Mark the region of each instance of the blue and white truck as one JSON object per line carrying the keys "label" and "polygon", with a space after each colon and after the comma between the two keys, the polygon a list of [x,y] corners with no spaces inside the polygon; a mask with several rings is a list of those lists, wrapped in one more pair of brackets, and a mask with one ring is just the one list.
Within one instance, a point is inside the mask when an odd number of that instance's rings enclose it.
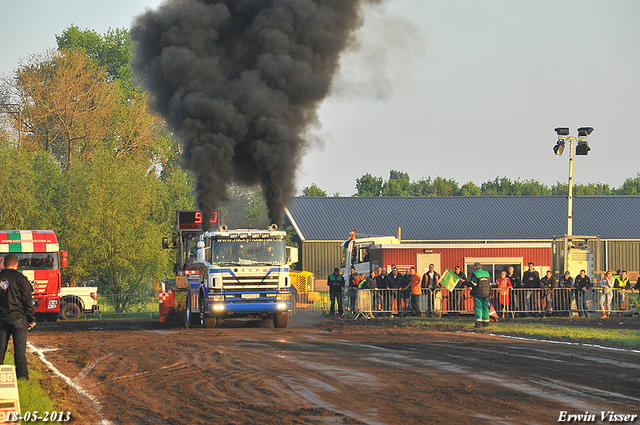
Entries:
{"label": "blue and white truck", "polygon": [[[162,248],[176,250],[175,278],[163,279],[159,295],[160,309],[160,323],[182,315],[186,327],[215,327],[219,319],[250,318],[273,321],[274,327],[287,328],[291,305],[291,291],[294,291],[289,273],[289,265],[298,262],[298,252],[296,248],[286,247],[286,232],[278,230],[276,224],[267,229],[241,229],[229,230],[224,226],[219,226],[218,213],[214,212],[209,218],[205,218],[201,212],[196,210],[178,210],[176,217],[176,227],[172,239],[162,238]],[[218,229],[214,231],[206,231],[205,227]]]}
{"label": "blue and white truck", "polygon": [[202,233],[197,244],[197,257],[196,262],[200,267],[197,279],[190,278],[186,305],[186,326],[201,326],[207,328],[215,327],[218,320],[239,318],[272,319],[275,328],[286,328],[291,310],[291,279],[289,273],[289,265],[297,261],[297,250],[286,247],[286,232],[278,230],[275,224],[268,229],[236,229],[230,230],[223,226],[216,230]]}

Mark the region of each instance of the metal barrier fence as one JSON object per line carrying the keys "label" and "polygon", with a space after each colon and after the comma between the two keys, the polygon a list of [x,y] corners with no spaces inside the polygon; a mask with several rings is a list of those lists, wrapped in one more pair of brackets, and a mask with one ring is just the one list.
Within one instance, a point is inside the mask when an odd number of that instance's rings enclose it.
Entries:
{"label": "metal barrier fence", "polygon": [[[550,315],[571,316],[598,315],[624,312],[640,308],[640,293],[636,292],[614,290],[608,293],[603,293],[601,288],[593,288],[581,293],[574,289],[557,288],[552,290],[522,288],[510,290],[504,293],[492,288],[491,303],[500,317],[516,317]],[[400,315],[412,315],[416,312],[411,307],[411,291],[385,290],[352,290],[344,289],[343,294],[343,311],[353,317],[362,317]],[[85,317],[102,318],[159,318],[159,293],[154,293],[132,294],[98,295],[98,303],[101,313]],[[458,289],[451,291],[443,288],[435,291],[424,289],[416,302],[421,315],[426,316],[449,314],[473,314],[473,299],[468,288]],[[316,291],[292,294],[292,314],[330,314],[330,296],[328,291]]]}
{"label": "metal barrier fence", "polygon": [[[500,291],[494,288],[489,300],[500,317],[551,316],[571,316],[608,315],[612,313],[623,313],[631,309],[637,310],[640,306],[640,294],[636,292],[615,290],[604,294],[601,288],[592,288],[582,292],[571,288],[556,288],[552,290],[523,288]],[[417,315],[416,309],[411,307],[411,291],[387,290],[362,290],[344,289],[343,294],[343,311],[354,317],[363,317],[399,315]],[[427,316],[449,314],[473,314],[473,298],[468,287],[451,291],[443,288],[435,291],[424,289],[415,301],[420,315]],[[298,293],[293,299],[292,313],[330,313],[330,296],[328,291]],[[336,306],[335,313],[339,313]]]}

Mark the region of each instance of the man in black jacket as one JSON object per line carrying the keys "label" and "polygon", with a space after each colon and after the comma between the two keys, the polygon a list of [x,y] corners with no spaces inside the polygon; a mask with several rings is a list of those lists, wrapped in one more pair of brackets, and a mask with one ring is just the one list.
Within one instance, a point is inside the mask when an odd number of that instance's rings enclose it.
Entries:
{"label": "man in black jacket", "polygon": [[429,264],[429,268],[427,272],[425,272],[422,278],[421,285],[422,289],[428,289],[428,291],[422,291],[425,293],[427,301],[427,313],[428,317],[432,317],[433,305],[432,301],[434,297],[436,292],[440,286],[439,282],[440,276],[435,270],[434,264]]}
{"label": "man in black jacket", "polygon": [[339,268],[335,268],[333,274],[329,275],[327,282],[329,287],[330,295],[330,315],[334,316],[335,312],[335,304],[337,301],[339,316],[343,315],[343,288],[345,285],[345,281],[343,276],[340,272]]}
{"label": "man in black jacket", "polygon": [[387,276],[386,280],[387,286],[391,291],[391,299],[396,301],[397,314],[402,314],[402,309],[401,300],[402,298],[401,291],[403,287],[404,277],[400,275],[397,268],[394,263],[392,266],[392,272]]}
{"label": "man in black jacket", "polygon": [[554,289],[558,286],[555,278],[550,270],[546,271],[546,276],[541,279],[541,284],[543,295],[541,299],[541,304],[544,308],[543,316],[551,316],[553,309],[553,303]]}
{"label": "man in black jacket", "polygon": [[21,273],[17,271],[18,261],[16,254],[7,254],[4,259],[4,268],[0,273],[0,363],[4,363],[9,337],[13,337],[14,351],[14,357],[17,378],[28,380],[29,376],[26,355],[27,331],[36,325],[35,313],[32,302],[32,288],[27,278]]}
{"label": "man in black jacket", "polygon": [[578,310],[579,317],[589,317],[587,306],[588,291],[592,286],[590,279],[586,274],[586,270],[581,270],[579,275],[575,278],[574,282],[574,286],[576,293],[576,302]]}
{"label": "man in black jacket", "polygon": [[512,295],[510,298],[511,309],[518,317],[522,317],[524,315],[525,305],[525,294],[522,289],[522,284],[519,273],[515,273],[515,267],[511,266],[508,268],[508,272],[507,276],[509,279],[513,288]]}
{"label": "man in black jacket", "polygon": [[378,271],[376,277],[376,295],[375,300],[377,309],[381,310],[381,315],[386,315],[385,311],[387,310],[387,303],[386,278],[387,274],[386,272],[386,268],[378,267]]}
{"label": "man in black jacket", "polygon": [[558,285],[558,291],[556,291],[560,296],[560,300],[559,307],[562,312],[561,314],[564,316],[569,317],[571,308],[573,287],[573,279],[571,275],[570,271],[566,271],[560,281]]}
{"label": "man in black jacket", "polygon": [[453,291],[451,291],[449,296],[451,300],[450,299],[451,306],[450,310],[456,310],[452,314],[457,317],[464,308],[464,296],[463,292],[464,286],[464,281],[466,281],[466,274],[461,270],[460,266],[456,265],[454,269],[454,273],[461,279],[455,287]]}
{"label": "man in black jacket", "polygon": [[522,282],[527,289],[526,294],[526,308],[527,312],[534,312],[537,318],[541,309],[540,302],[540,291],[541,289],[539,273],[534,268],[534,262],[528,262],[528,270],[524,272]]}

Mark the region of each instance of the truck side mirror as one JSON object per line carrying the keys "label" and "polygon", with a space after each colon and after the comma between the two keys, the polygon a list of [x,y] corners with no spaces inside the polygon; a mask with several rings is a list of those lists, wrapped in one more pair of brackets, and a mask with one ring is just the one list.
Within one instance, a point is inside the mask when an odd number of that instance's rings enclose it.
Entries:
{"label": "truck side mirror", "polygon": [[204,241],[198,241],[196,247],[197,245],[197,261],[201,263],[205,262],[205,245]]}
{"label": "truck side mirror", "polygon": [[294,264],[298,262],[298,249],[294,247],[286,247],[287,253],[287,264],[289,265]]}
{"label": "truck side mirror", "polygon": [[68,266],[68,255],[66,251],[60,251],[61,259],[61,263],[60,268],[67,268]]}
{"label": "truck side mirror", "polygon": [[162,240],[162,247],[163,249],[167,249],[169,248],[168,239],[169,238],[163,237]]}

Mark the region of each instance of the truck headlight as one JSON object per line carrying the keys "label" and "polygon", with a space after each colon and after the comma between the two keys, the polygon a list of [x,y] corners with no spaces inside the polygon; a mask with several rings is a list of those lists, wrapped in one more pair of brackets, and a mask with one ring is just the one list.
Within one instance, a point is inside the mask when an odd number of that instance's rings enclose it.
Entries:
{"label": "truck headlight", "polygon": [[224,295],[214,295],[209,297],[212,302],[224,302]]}
{"label": "truck headlight", "polygon": [[223,311],[225,307],[224,304],[216,304],[213,306],[213,310],[216,311]]}
{"label": "truck headlight", "polygon": [[287,304],[283,302],[279,302],[276,307],[279,310],[286,310],[288,306],[287,305]]}
{"label": "truck headlight", "polygon": [[277,296],[277,300],[280,301],[285,301],[290,299],[290,293],[278,293]]}

